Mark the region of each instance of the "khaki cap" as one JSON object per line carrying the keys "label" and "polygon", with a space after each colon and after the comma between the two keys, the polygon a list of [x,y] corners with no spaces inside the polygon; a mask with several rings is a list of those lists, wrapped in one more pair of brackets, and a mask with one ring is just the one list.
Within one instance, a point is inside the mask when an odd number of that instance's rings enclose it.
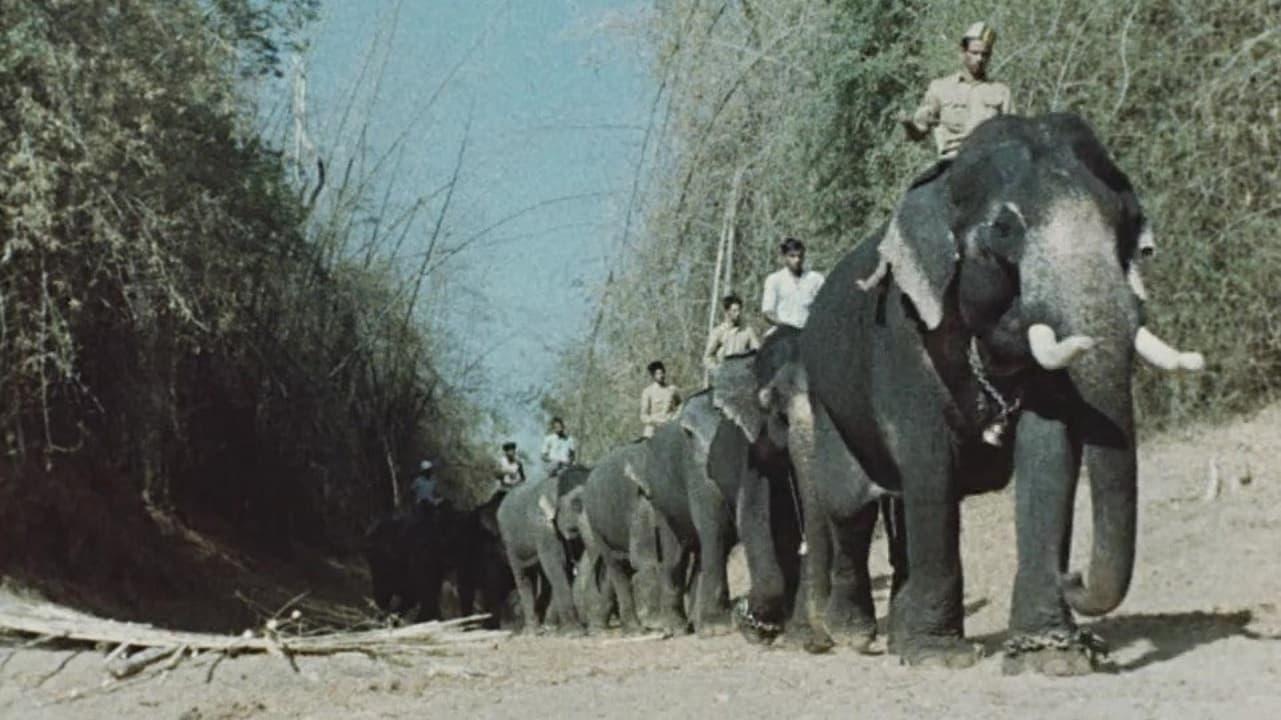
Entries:
{"label": "khaki cap", "polygon": [[985,22],[981,21],[974,23],[967,29],[962,37],[962,43],[972,40],[978,40],[986,44],[989,48],[995,43],[996,37],[995,31]]}

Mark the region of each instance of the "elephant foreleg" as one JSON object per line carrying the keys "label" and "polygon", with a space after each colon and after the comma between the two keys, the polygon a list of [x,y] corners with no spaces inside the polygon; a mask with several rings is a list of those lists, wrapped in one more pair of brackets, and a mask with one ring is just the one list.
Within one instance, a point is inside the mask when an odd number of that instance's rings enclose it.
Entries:
{"label": "elephant foreleg", "polygon": [[[980,649],[964,642],[963,579],[959,548],[960,518],[959,495],[949,430],[940,416],[937,427],[917,427],[897,457],[902,477],[907,559],[911,574],[891,606],[891,630],[895,651],[909,664],[960,668],[973,666],[980,656]],[[930,417],[925,413],[914,413],[912,418]]]}
{"label": "elephant foreleg", "polygon": [[749,618],[768,625],[781,625],[786,613],[787,584],[780,560],[782,553],[790,553],[790,557],[782,560],[795,563],[796,543],[792,543],[792,547],[776,544],[773,530],[768,479],[754,470],[744,472],[736,509],[738,534],[742,542],[751,580],[747,608]]}
{"label": "elephant foreleg", "polygon": [[[1009,624],[1011,640],[1007,647],[1003,670],[1010,675],[1030,669],[1054,675],[1073,675],[1091,672],[1091,648],[1078,631],[1062,592],[1060,579],[1067,568],[1075,493],[1081,462],[1082,445],[1072,439],[1063,424],[1026,411],[1020,419],[1016,449],[1016,523],[1018,562]],[[1068,641],[1065,648],[1037,647],[1045,637],[1056,634]]]}
{"label": "elephant foreleg", "polygon": [[830,582],[831,540],[825,510],[820,506],[817,484],[825,479],[819,477],[815,425],[815,411],[808,394],[799,393],[789,400],[787,409],[788,425],[788,441],[804,522],[802,529],[802,588],[798,594],[804,601],[795,613],[788,630],[789,634],[800,633],[807,651],[824,652],[832,648],[834,643],[825,623],[825,613],[831,590]]}
{"label": "elephant foreleg", "polygon": [[694,607],[694,628],[700,634],[711,634],[729,629],[729,598],[726,566],[730,549],[733,543],[733,530],[727,506],[717,490],[710,486],[710,482],[704,482],[693,509],[693,520],[699,540],[699,568]]}
{"label": "elephant foreleg", "polygon": [[573,631],[582,628],[573,604],[572,589],[566,572],[567,562],[563,546],[553,527],[548,527],[545,531],[545,537],[541,538],[538,545],[538,553],[540,565],[551,586],[551,602],[555,610],[557,619],[562,628]]}
{"label": "elephant foreleg", "polygon": [[513,578],[517,587],[524,625],[523,630],[528,633],[536,632],[539,627],[534,586],[530,571],[521,564],[517,555],[509,550],[507,554],[508,562],[513,574]]}

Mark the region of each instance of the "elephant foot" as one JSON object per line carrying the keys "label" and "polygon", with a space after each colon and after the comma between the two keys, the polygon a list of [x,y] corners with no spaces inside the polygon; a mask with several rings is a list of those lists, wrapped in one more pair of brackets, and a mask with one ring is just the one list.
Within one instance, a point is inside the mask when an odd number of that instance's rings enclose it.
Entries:
{"label": "elephant foot", "polygon": [[981,645],[973,644],[960,637],[928,637],[924,638],[904,638],[895,644],[902,663],[912,667],[950,669],[966,669],[974,666],[985,654]]}
{"label": "elephant foot", "polygon": [[836,641],[826,629],[811,627],[800,637],[804,651],[811,654],[823,654],[832,651],[836,646]]}
{"label": "elephant foot", "polygon": [[688,619],[674,613],[669,613],[660,618],[658,622],[658,630],[669,636],[678,636],[685,635],[690,633],[690,625]]}
{"label": "elephant foot", "polygon": [[1053,677],[1071,677],[1094,673],[1107,658],[1107,647],[1103,640],[1092,633],[1078,629],[1068,630],[1057,630],[1041,635],[1020,635],[1012,637],[1004,644],[1003,674],[1012,676],[1031,672]]}
{"label": "elephant foot", "polygon": [[861,654],[869,655],[880,654],[875,648],[875,643],[877,636],[876,627],[872,626],[859,628],[831,628],[833,639],[839,644],[849,648]]}
{"label": "elephant foot", "polygon": [[558,625],[543,625],[539,631],[539,635],[553,635],[566,638],[574,638],[583,637],[587,634],[586,628],[580,625],[572,623],[565,623]]}
{"label": "elephant foot", "polygon": [[826,625],[834,640],[842,646],[847,646],[862,654],[873,654],[872,648],[877,636],[877,624],[875,618],[862,616],[862,613],[851,612],[847,613],[829,613]]}
{"label": "elephant foot", "polygon": [[710,613],[695,622],[695,632],[700,637],[714,637],[721,636],[731,633],[733,629],[730,612],[726,609],[715,613]]}
{"label": "elephant foot", "polygon": [[774,641],[783,631],[783,625],[763,620],[751,611],[749,600],[745,597],[740,597],[734,603],[732,609],[732,622],[749,643],[758,644],[768,644]]}

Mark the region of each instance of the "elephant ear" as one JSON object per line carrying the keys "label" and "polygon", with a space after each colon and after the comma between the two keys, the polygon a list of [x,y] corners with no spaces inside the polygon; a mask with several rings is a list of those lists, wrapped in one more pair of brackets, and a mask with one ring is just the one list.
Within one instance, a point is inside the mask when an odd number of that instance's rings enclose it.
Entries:
{"label": "elephant ear", "polygon": [[714,405],[711,391],[705,390],[690,397],[683,406],[679,418],[679,422],[682,428],[693,440],[699,452],[704,456],[708,453],[718,427],[724,418]]}
{"label": "elephant ear", "polygon": [[564,505],[571,512],[577,515],[583,513],[583,501],[582,496],[585,488],[580,486],[575,488],[565,495],[563,499]]}
{"label": "elephant ear", "polygon": [[545,487],[539,489],[538,498],[538,507],[544,519],[548,523],[553,523],[557,512],[557,483],[553,482],[548,482]]}
{"label": "elephant ear", "polygon": [[766,420],[758,399],[758,384],[755,365],[757,357],[755,353],[727,357],[714,372],[712,379],[712,404],[728,419],[740,428],[751,442],[755,442]]}
{"label": "elephant ear", "polygon": [[777,448],[787,448],[788,426],[785,418],[787,409],[792,398],[808,393],[807,375],[799,360],[784,365],[777,370],[773,377],[759,393],[759,404],[765,412],[765,429],[768,440]]}
{"label": "elephant ear", "polygon": [[878,246],[878,252],[883,262],[888,264],[894,281],[911,301],[928,329],[936,329],[942,321],[944,294],[954,274],[959,256],[956,243],[947,220],[947,203],[941,187],[947,182],[944,177],[909,189],[900,203]]}
{"label": "elephant ear", "polygon": [[648,442],[631,447],[622,460],[622,475],[636,486],[643,497],[652,497],[652,487],[648,479],[649,446]]}

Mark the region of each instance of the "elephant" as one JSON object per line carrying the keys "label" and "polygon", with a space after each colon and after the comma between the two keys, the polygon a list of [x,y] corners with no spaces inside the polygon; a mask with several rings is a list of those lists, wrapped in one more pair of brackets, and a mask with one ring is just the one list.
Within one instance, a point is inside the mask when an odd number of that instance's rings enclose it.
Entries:
{"label": "elephant", "polygon": [[502,554],[496,521],[496,511],[502,494],[496,492],[481,505],[471,510],[459,510],[447,504],[436,506],[422,504],[378,520],[367,533],[364,552],[370,571],[375,603],[384,611],[395,610],[407,615],[417,609],[417,620],[441,619],[440,593],[447,578],[453,576],[462,614],[467,615],[476,610],[476,598],[480,598],[480,612],[489,614],[486,626],[497,627],[501,621],[513,583]]}
{"label": "elephant", "polygon": [[[808,518],[810,539],[805,550],[801,545],[802,509],[788,453],[788,425],[777,398],[791,396],[798,375],[795,370],[799,357],[799,331],[783,325],[768,335],[758,350],[726,358],[712,374],[711,401],[722,417],[712,447],[708,470],[726,496],[739,498],[733,520],[747,552],[752,582],[746,601],[735,608],[739,628],[752,642],[768,641],[783,630],[794,642],[808,644],[813,641],[799,581],[801,552],[821,552],[831,545],[825,516]],[[830,593],[824,624],[855,649],[867,650],[875,634],[874,615],[869,625],[868,616],[847,605],[855,592]],[[856,567],[830,567],[819,581],[825,589],[831,582],[842,588],[871,580],[857,575]],[[863,529],[870,534],[872,524]]]}
{"label": "elephant", "polygon": [[[735,542],[742,541],[748,561],[752,583],[744,613],[745,629],[763,641],[777,632],[799,579],[795,550],[799,543],[799,532],[793,523],[789,536],[787,520],[795,518],[785,454],[767,448],[765,437],[754,443],[716,409],[712,391],[702,391],[688,398],[676,419],[658,428],[645,444],[646,454],[636,459],[631,469],[644,494],[653,504],[664,561],[662,591],[676,594],[664,596],[663,605],[667,617],[676,617],[685,609],[681,594],[683,565],[667,561],[669,545],[697,559],[691,614],[693,627],[700,635],[714,634],[731,626],[727,571],[727,559]],[[776,527],[771,523],[772,515],[780,520]]]}
{"label": "elephant", "polygon": [[575,490],[581,488],[591,470],[581,466],[572,466],[538,480],[518,486],[507,494],[498,508],[497,519],[507,559],[519,593],[525,629],[532,632],[539,627],[535,591],[529,572],[538,568],[551,587],[551,602],[546,614],[547,624],[557,624],[567,631],[581,630],[582,626],[574,601],[570,575],[579,554],[574,546],[581,544],[576,527],[564,521],[581,513],[581,499]]}
{"label": "elephant", "polygon": [[441,562],[444,550],[434,541],[428,522],[414,509],[387,515],[375,521],[366,533],[362,550],[369,569],[374,600],[377,607],[384,612],[397,612],[407,616],[415,612],[414,618],[435,619],[440,615],[439,596],[444,574]]}
{"label": "elephant", "polygon": [[[799,336],[797,361],[777,373],[763,399],[787,419],[786,446],[795,469],[808,522],[803,576],[809,621],[821,637],[830,592],[850,593],[845,603],[869,626],[875,621],[869,583],[824,587],[830,568],[851,568],[866,579],[867,552],[878,499],[894,497],[889,534],[897,564],[890,616],[890,649],[909,665],[970,667],[982,652],[964,639],[959,503],[963,496],[1005,488],[1014,476],[1017,562],[1003,669],[1008,674],[1034,671],[1052,675],[1085,673],[1096,669],[1102,643],[1078,627],[1073,615],[1104,615],[1122,603],[1132,578],[1136,527],[1136,459],[1132,380],[1141,307],[1127,279],[1147,222],[1134,187],[1084,120],[1070,113],[1034,117],[1000,116],[976,128],[953,160],[912,184],[887,223],[848,253],[830,273]],[[1068,572],[1075,491],[1082,465],[1089,473],[1094,529],[1088,576]]]}
{"label": "elephant", "polygon": [[[667,540],[667,546],[660,550],[662,531],[657,525],[651,501],[644,496],[634,473],[645,457],[647,441],[640,440],[614,449],[595,466],[580,491],[574,491],[581,502],[572,504],[577,513],[567,517],[563,526],[581,534],[584,546],[584,556],[596,559],[603,566],[606,581],[598,599],[611,598],[616,602],[620,622],[625,632],[634,632],[646,626],[673,632],[683,632],[688,624],[682,606],[685,564],[685,554],[672,552],[673,541]],[[593,629],[602,629],[608,613],[598,610],[594,612]],[[654,597],[661,598],[659,608],[645,607],[638,613],[637,593],[648,601],[641,605],[652,605]],[[660,588],[660,583],[674,586]],[[663,558],[661,570],[659,556]]]}

